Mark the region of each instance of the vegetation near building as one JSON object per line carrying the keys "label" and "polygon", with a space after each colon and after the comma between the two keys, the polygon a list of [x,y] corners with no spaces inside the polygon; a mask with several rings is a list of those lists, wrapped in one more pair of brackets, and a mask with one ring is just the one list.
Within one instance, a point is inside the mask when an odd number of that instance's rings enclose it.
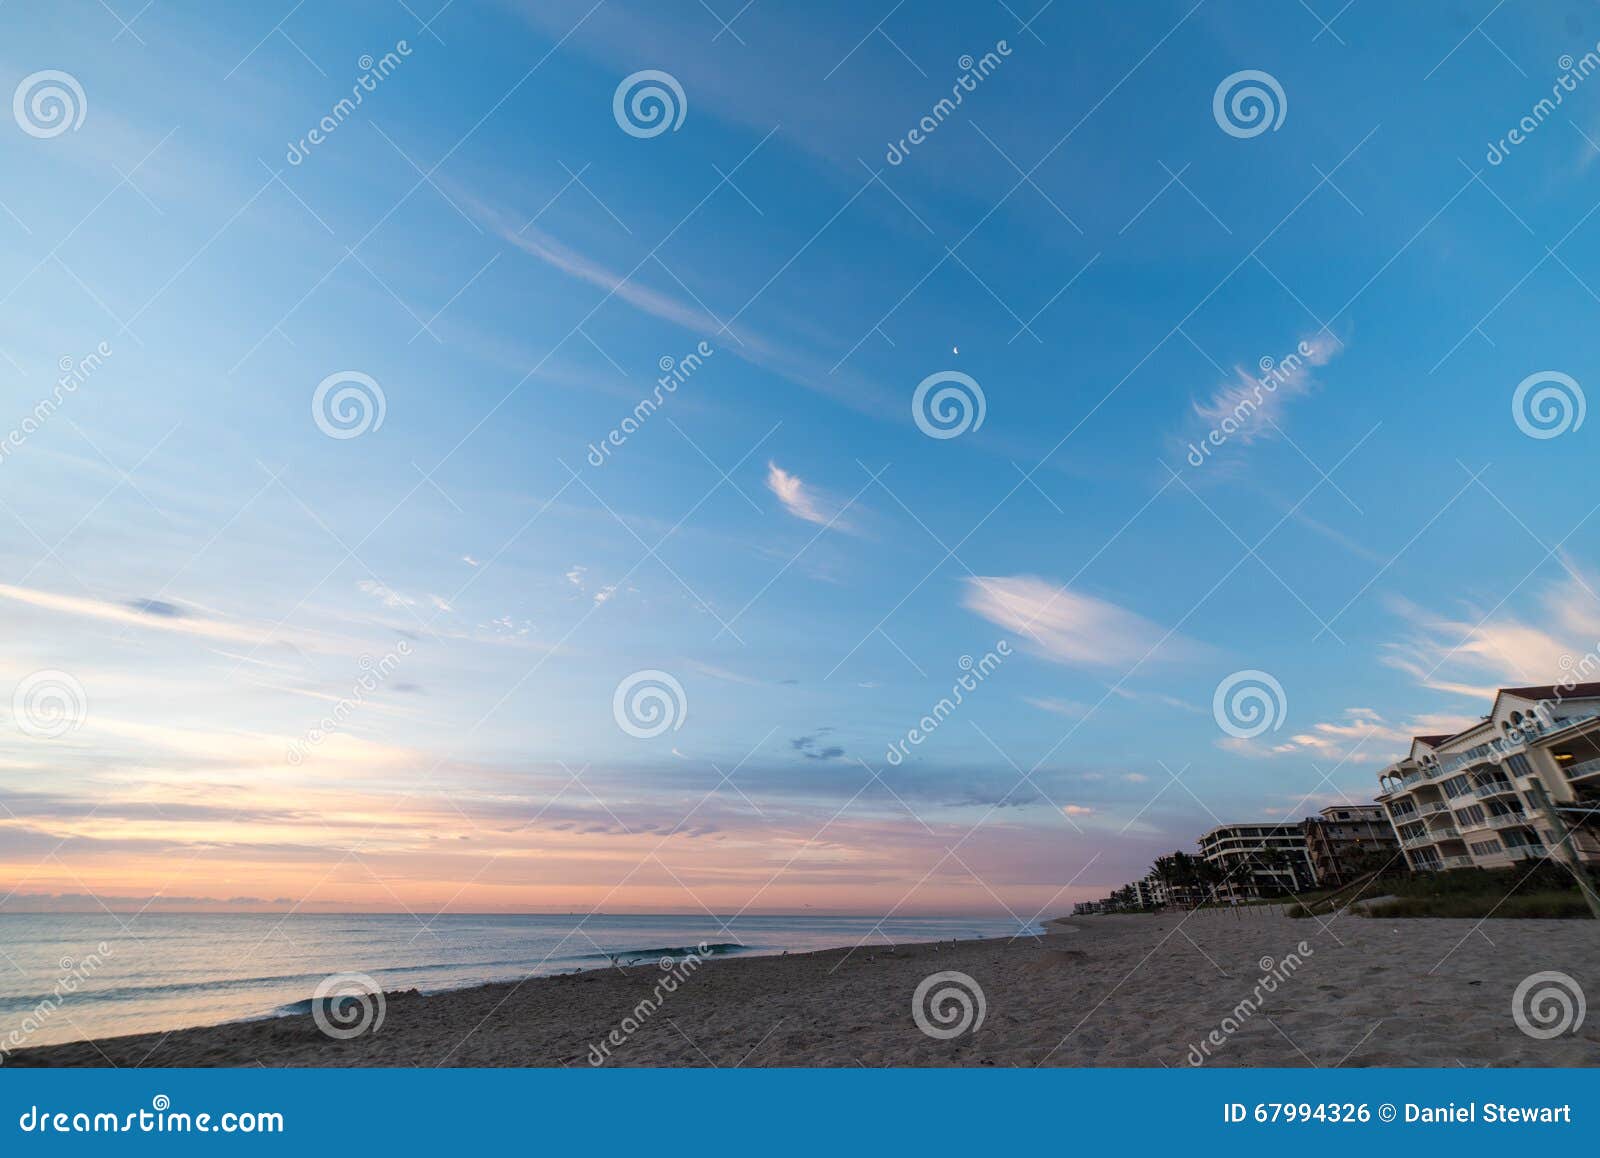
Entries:
{"label": "vegetation near building", "polygon": [[1366,890],[1347,888],[1402,874],[1448,874],[1452,879],[1391,887],[1395,898],[1382,915],[1477,915],[1502,871],[1535,861],[1538,889],[1531,893],[1525,883],[1499,897],[1505,915],[1600,915],[1600,896],[1591,874],[1600,864],[1600,683],[1500,689],[1487,716],[1461,733],[1415,737],[1407,755],[1379,773],[1382,789],[1375,803],[1333,805],[1302,821],[1265,821],[1218,825],[1199,838],[1197,854],[1179,850],[1157,858],[1149,873],[1100,899],[1075,905],[1075,915],[1247,903],[1320,890],[1319,899],[1343,890],[1343,904]]}

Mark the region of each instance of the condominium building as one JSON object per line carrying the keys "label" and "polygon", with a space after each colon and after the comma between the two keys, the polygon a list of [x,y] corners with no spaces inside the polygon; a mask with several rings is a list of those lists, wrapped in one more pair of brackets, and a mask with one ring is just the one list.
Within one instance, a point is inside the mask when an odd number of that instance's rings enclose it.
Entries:
{"label": "condominium building", "polygon": [[1600,683],[1500,689],[1489,713],[1481,722],[1457,734],[1415,737],[1406,757],[1384,769],[1379,777],[1383,790],[1379,796],[1410,868],[1424,871],[1476,866],[1492,868],[1554,856],[1568,862],[1600,862]]}
{"label": "condominium building", "polygon": [[1303,824],[1308,856],[1317,885],[1324,888],[1337,887],[1346,883],[1358,872],[1371,871],[1399,861],[1399,842],[1384,806],[1375,804],[1335,805],[1324,809],[1315,817],[1307,817]]}
{"label": "condominium building", "polygon": [[1132,882],[1129,887],[1132,891],[1132,907],[1141,910],[1164,907],[1166,902],[1164,886],[1154,876],[1149,876]]}
{"label": "condominium building", "polygon": [[1285,895],[1309,888],[1314,881],[1303,825],[1298,822],[1259,822],[1218,826],[1199,839],[1200,856],[1221,871],[1222,879],[1215,892],[1219,900],[1228,901]]}

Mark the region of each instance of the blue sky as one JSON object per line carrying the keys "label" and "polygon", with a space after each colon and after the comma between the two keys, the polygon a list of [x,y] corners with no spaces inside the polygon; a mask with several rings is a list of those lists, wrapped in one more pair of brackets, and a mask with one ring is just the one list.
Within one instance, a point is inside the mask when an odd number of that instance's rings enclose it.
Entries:
{"label": "blue sky", "polygon": [[[136,906],[154,897],[289,899],[309,907],[770,909],[1035,910],[1103,892],[1222,818],[1295,815],[1374,791],[1374,774],[1413,731],[1445,730],[1484,711],[1492,687],[1553,681],[1598,639],[1589,425],[1534,439],[1513,420],[1512,393],[1531,374],[1594,376],[1600,80],[1582,79],[1494,164],[1486,156],[1600,40],[1600,19],[1577,2],[1397,12],[1376,4],[1156,3],[1099,11],[1063,4],[455,3],[244,8],[120,2],[0,9],[4,91],[49,68],[81,86],[83,123],[56,136],[0,131],[0,378],[16,428],[71,360],[110,350],[59,407],[0,458],[0,684],[63,672],[84,695],[63,735],[0,737],[0,855],[14,907],[79,893]],[[1278,729],[1244,740],[1218,727],[1212,694],[1235,671],[1268,672],[1285,691]],[[917,384],[946,370],[971,376],[985,399],[982,426],[936,440],[912,421]],[[383,422],[354,438],[326,437],[311,415],[317,384],[348,370],[379,384]],[[677,129],[637,137],[613,116],[617,87],[642,69],[670,73],[686,105]],[[1212,112],[1218,84],[1243,69],[1269,73],[1284,94],[1277,128],[1236,136]],[[617,726],[614,691],[639,670],[676,679],[678,727],[644,740]],[[1187,459],[1261,369],[1304,348],[1302,364],[1198,467]],[[1002,640],[1014,651],[899,765],[885,753]],[[712,353],[597,467],[589,454],[701,342]],[[395,665],[300,763],[283,757],[386,655]],[[995,66],[895,164],[885,157],[987,52]],[[332,110],[385,52],[397,62],[347,116]],[[296,151],[328,115],[338,127]]]}

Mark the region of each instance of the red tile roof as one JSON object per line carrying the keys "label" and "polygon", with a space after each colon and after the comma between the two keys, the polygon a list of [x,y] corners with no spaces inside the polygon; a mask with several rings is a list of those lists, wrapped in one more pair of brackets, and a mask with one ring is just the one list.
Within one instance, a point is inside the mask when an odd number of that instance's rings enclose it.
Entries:
{"label": "red tile roof", "polygon": [[1559,685],[1501,689],[1502,693],[1533,700],[1560,698],[1565,699],[1600,698],[1600,682],[1590,682],[1571,686]]}
{"label": "red tile roof", "polygon": [[[1501,695],[1510,695],[1523,699],[1539,701],[1554,699],[1558,700],[1600,698],[1600,681],[1567,686],[1561,685],[1536,686],[1498,689],[1496,699]],[[1457,733],[1439,735],[1415,736],[1414,740],[1430,747],[1435,747],[1481,725],[1481,721]]]}

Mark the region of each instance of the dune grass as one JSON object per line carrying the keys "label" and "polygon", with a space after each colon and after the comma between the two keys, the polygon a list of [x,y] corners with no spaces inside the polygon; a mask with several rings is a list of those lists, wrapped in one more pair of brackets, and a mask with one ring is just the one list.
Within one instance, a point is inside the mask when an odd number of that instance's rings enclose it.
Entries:
{"label": "dune grass", "polygon": [[1429,897],[1404,897],[1367,906],[1364,915],[1376,918],[1432,917],[1445,918],[1588,918],[1592,914],[1577,887],[1562,891],[1549,890],[1507,897],[1502,893],[1482,893]]}
{"label": "dune grass", "polygon": [[1587,918],[1592,915],[1580,889],[1566,867],[1545,862],[1530,869],[1523,867],[1496,869],[1467,868],[1440,873],[1397,876],[1374,876],[1336,899],[1303,897],[1287,913],[1293,917],[1307,917],[1362,897],[1381,897],[1385,899],[1356,908],[1357,913],[1374,918]]}

